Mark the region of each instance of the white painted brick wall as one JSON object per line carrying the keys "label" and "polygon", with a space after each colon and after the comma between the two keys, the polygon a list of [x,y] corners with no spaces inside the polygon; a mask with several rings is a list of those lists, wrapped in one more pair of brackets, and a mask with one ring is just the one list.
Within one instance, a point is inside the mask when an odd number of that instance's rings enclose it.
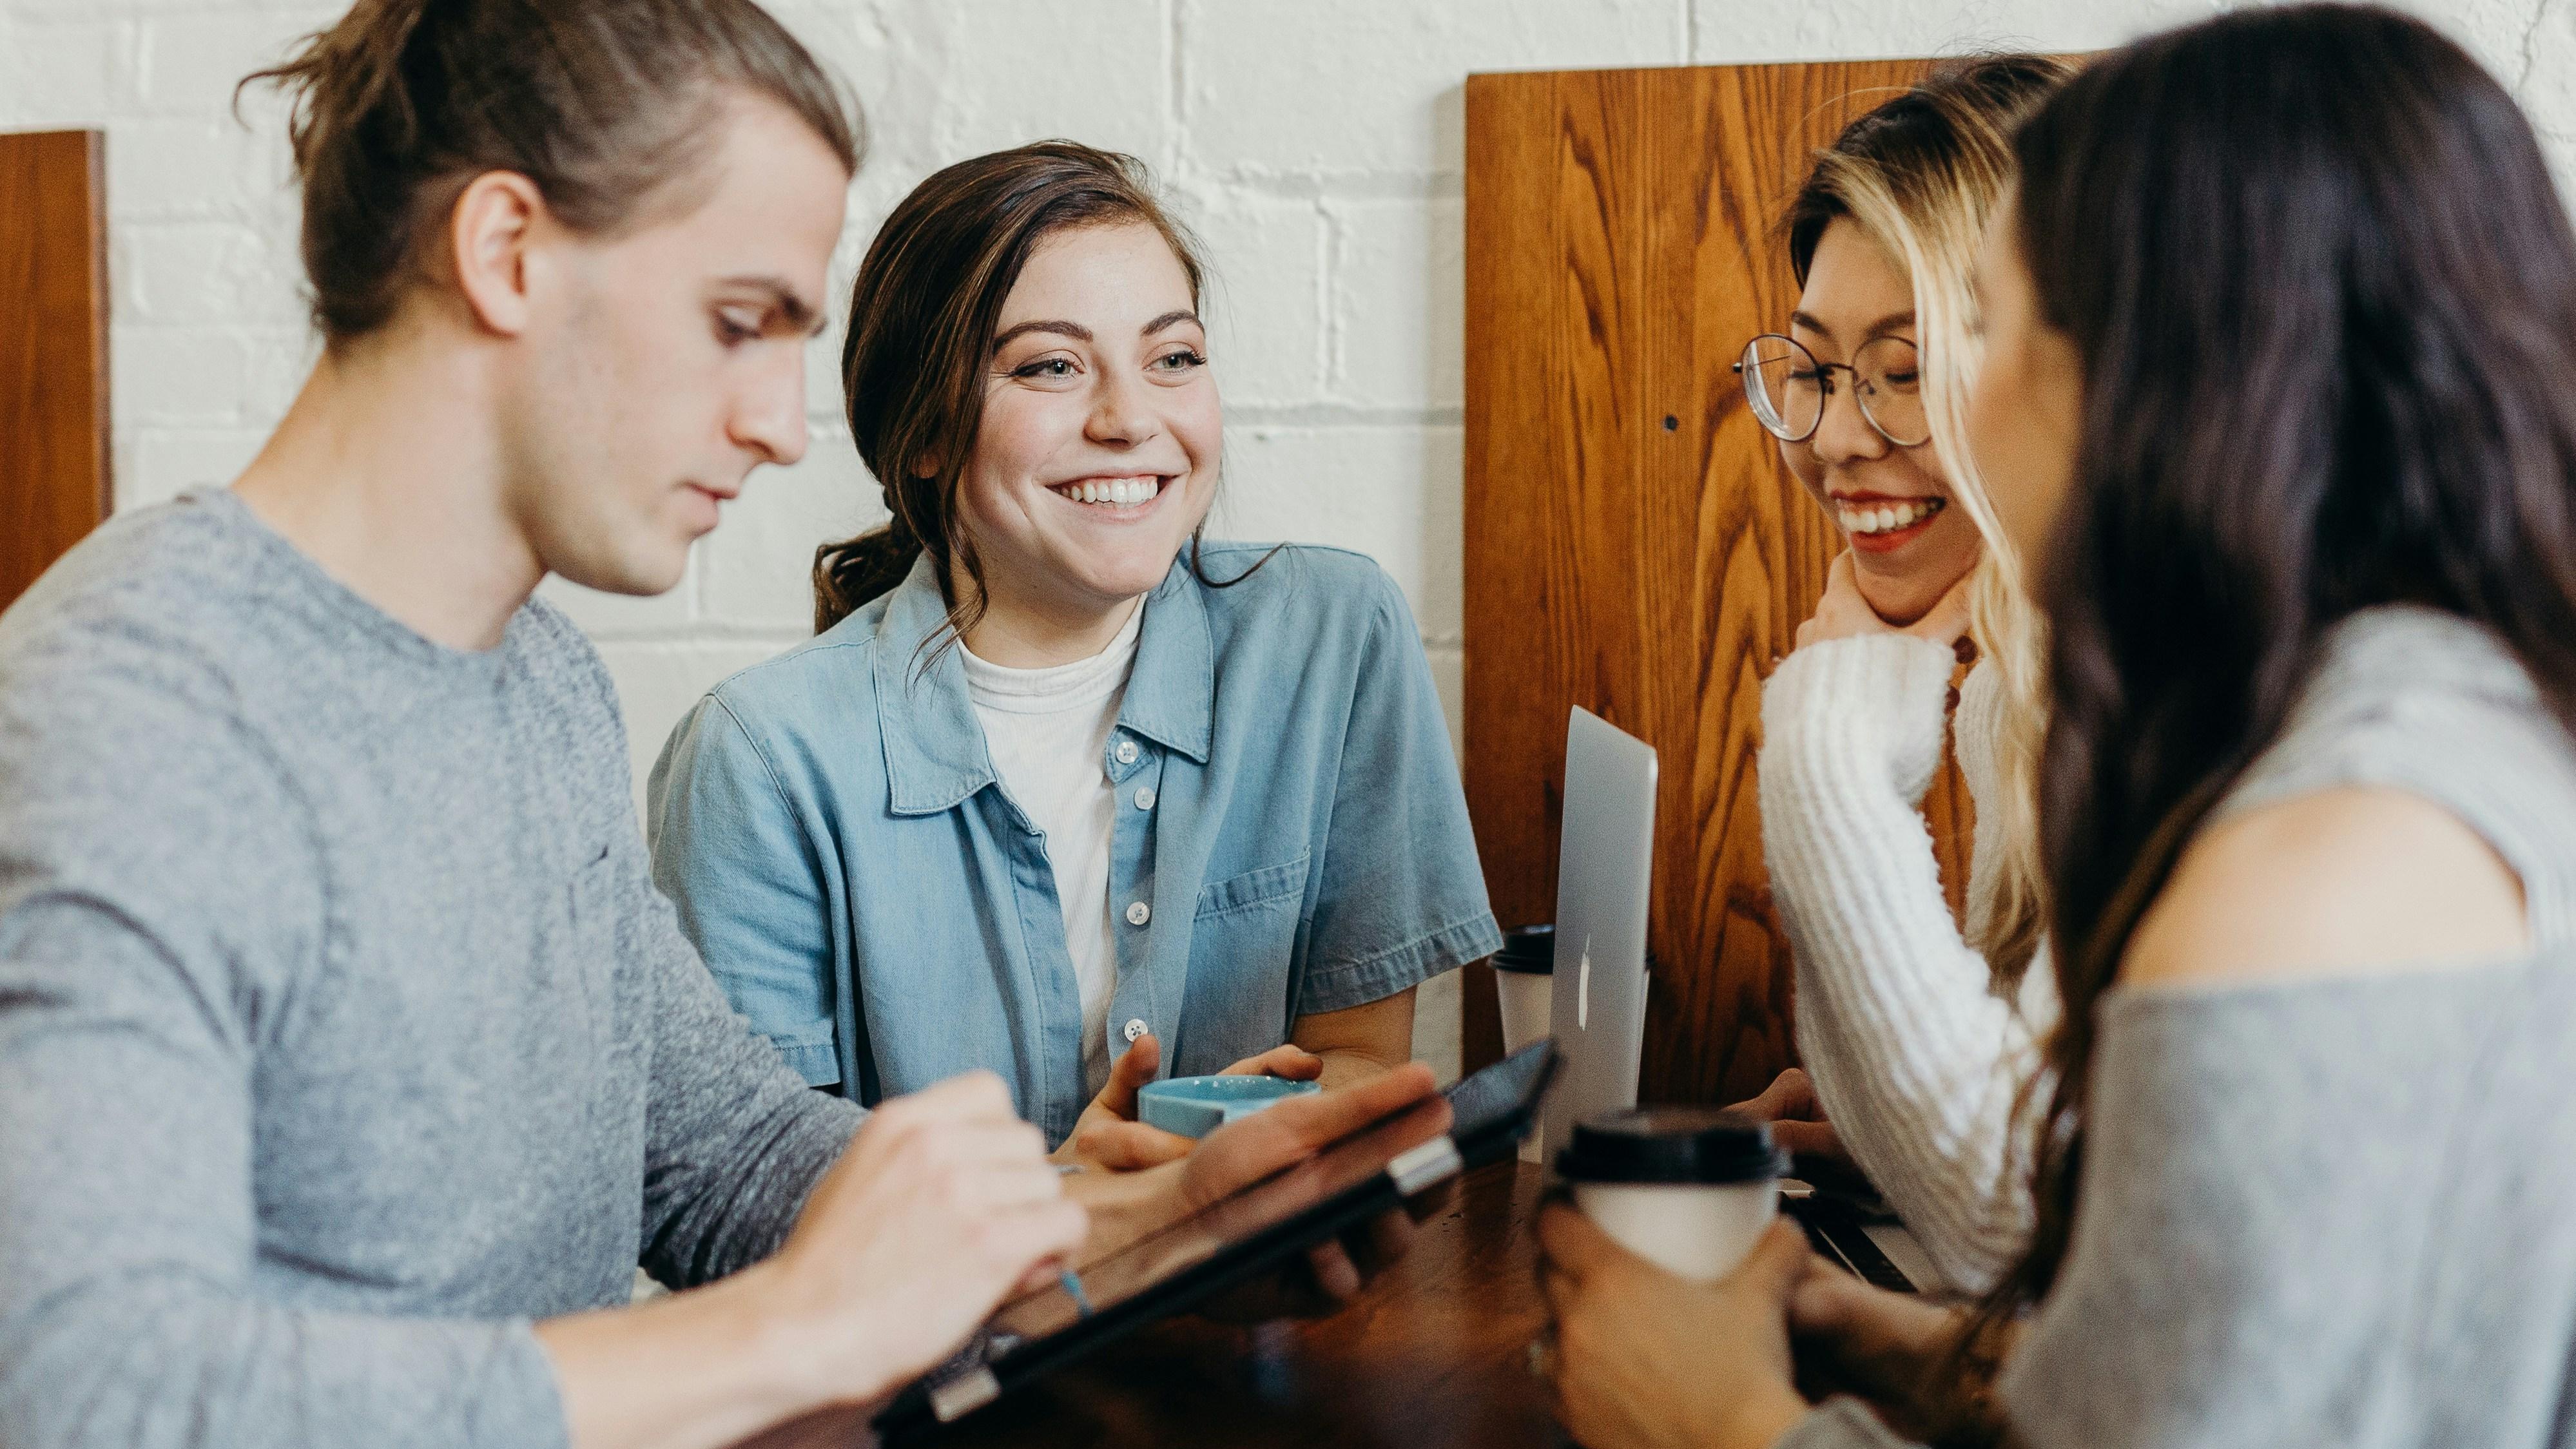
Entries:
{"label": "white painted brick wall", "polygon": [[[776,12],[849,79],[867,107],[872,146],[834,272],[839,289],[894,200],[940,164],[1022,141],[1060,134],[1146,158],[1208,243],[1216,278],[1209,309],[1232,422],[1221,527],[1239,536],[1310,538],[1372,553],[1409,594],[1455,730],[1459,682],[1463,77],[1472,71],[1945,53],[2000,44],[2087,50],[2211,12],[2203,0],[1047,0],[777,0]],[[115,430],[120,505],[144,503],[238,471],[290,399],[313,353],[303,322],[280,107],[258,92],[230,119],[233,82],[339,10],[304,0],[0,0],[0,128],[103,125],[109,130]],[[641,776],[677,716],[712,682],[803,637],[810,615],[805,579],[814,544],[881,518],[876,490],[850,454],[837,396],[838,331],[816,342],[808,378],[815,441],[805,464],[757,477],[671,596],[629,601],[550,587],[596,637],[619,680]],[[2562,168],[2576,149],[2576,8],[2547,0],[2421,0],[2417,8],[2464,39],[2525,98]],[[1445,988],[1425,1000],[1423,1043],[1435,1061],[1455,1063],[1456,1000]]]}

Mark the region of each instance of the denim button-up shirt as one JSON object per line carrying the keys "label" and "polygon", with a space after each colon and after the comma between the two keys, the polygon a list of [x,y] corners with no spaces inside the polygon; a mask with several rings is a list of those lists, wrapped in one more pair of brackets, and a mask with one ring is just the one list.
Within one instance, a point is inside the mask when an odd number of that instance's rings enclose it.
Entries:
{"label": "denim button-up shirt", "polygon": [[[1044,836],[996,777],[955,644],[934,654],[947,608],[927,562],[900,586],[804,645],[721,683],[674,731],[647,787],[656,877],[730,999],[808,1079],[873,1103],[979,1066],[1001,1074],[1022,1113],[1060,1143],[1086,1103],[1079,998]],[[1148,1030],[1163,1042],[1166,1075],[1209,1073],[1285,1041],[1296,1017],[1371,1003],[1498,948],[1449,742],[1413,621],[1400,593],[1370,560],[1336,550],[1292,545],[1232,588],[1208,587],[1180,563],[1146,600],[1136,660],[1101,763],[1121,802],[1112,836],[1109,907],[1116,925],[1116,983],[1106,1028],[1113,1057]],[[1240,576],[1267,550],[1210,543],[1203,570],[1218,581]]]}

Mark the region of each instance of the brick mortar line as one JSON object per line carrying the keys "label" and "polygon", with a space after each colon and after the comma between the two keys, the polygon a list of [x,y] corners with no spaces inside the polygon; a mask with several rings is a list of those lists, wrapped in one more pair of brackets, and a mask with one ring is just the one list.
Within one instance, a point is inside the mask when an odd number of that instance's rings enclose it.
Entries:
{"label": "brick mortar line", "polygon": [[1236,167],[1192,172],[1188,180],[1192,184],[1285,199],[1333,199],[1363,201],[1433,201],[1463,198],[1464,171],[1291,170],[1273,171]]}
{"label": "brick mortar line", "polygon": [[1323,401],[1291,404],[1230,404],[1226,415],[1229,426],[1277,428],[1315,428],[1346,427],[1383,430],[1446,428],[1463,426],[1463,406],[1441,406],[1425,408],[1379,408],[1361,404]]}

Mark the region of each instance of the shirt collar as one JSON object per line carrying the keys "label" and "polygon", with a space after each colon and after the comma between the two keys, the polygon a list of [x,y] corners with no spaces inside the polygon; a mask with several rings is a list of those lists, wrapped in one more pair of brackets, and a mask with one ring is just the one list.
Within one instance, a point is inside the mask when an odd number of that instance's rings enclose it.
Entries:
{"label": "shirt collar", "polygon": [[[949,612],[931,562],[925,553],[889,597],[876,629],[875,693],[892,809],[898,815],[932,815],[952,808],[996,780],[980,721],[973,711],[960,645],[934,646]],[[1212,636],[1205,608],[1184,562],[1179,561],[1149,596],[1135,663],[1122,704],[1119,727],[1205,764],[1210,756],[1215,685]]]}
{"label": "shirt collar", "polygon": [[1148,596],[1136,662],[1122,706],[1119,727],[1177,752],[1204,766],[1210,758],[1215,684],[1212,635],[1204,600],[1185,561],[1177,559],[1163,582]]}

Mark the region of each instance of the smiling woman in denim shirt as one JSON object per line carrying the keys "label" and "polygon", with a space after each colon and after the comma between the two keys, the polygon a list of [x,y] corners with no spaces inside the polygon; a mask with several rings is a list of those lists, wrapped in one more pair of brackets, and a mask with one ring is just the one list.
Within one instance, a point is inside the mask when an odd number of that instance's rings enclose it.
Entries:
{"label": "smiling woman in denim shirt", "polygon": [[892,524],[817,555],[818,638],[721,683],[673,733],[648,790],[657,877],[730,998],[810,1081],[871,1103],[977,1066],[997,1070],[1064,1157],[1140,1166],[1187,1147],[1132,1120],[1136,1086],[1159,1075],[1259,1070],[1344,1084],[1408,1059],[1416,985],[1498,947],[1445,727],[1406,601],[1372,561],[1333,549],[1203,542],[1202,523],[1218,487],[1222,412],[1199,311],[1201,261],[1128,158],[1056,141],[980,157],[933,175],[892,213],[856,276],[843,374],[854,443],[883,488]]}

